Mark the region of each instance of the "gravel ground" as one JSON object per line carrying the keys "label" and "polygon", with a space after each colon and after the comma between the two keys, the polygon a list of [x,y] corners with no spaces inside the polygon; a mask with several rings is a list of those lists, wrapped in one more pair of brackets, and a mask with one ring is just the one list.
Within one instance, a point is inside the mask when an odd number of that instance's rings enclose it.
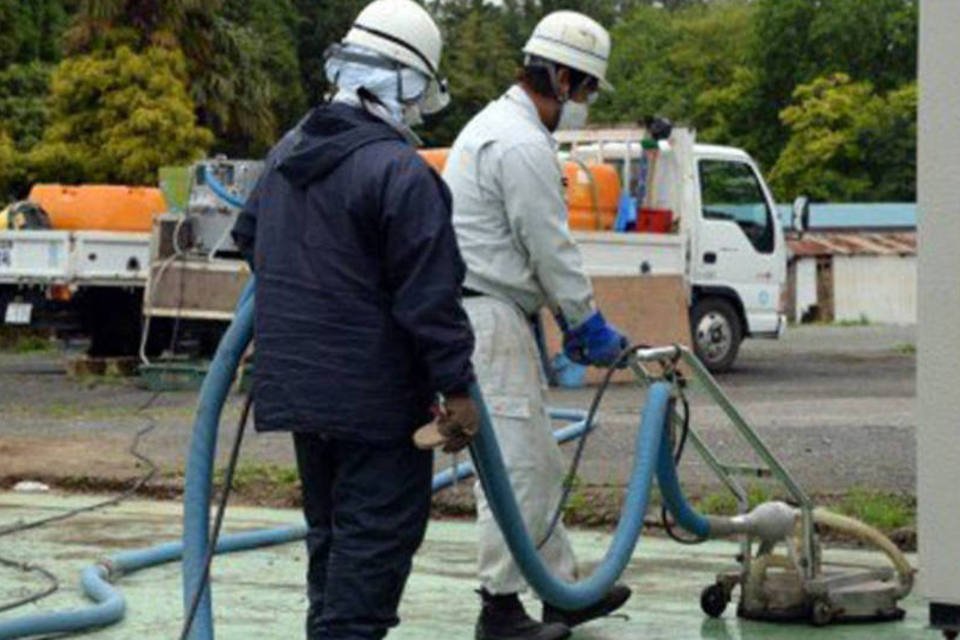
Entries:
{"label": "gravel ground", "polygon": [[[736,370],[719,378],[721,385],[782,461],[812,493],[836,493],[854,487],[913,493],[915,480],[915,381],[915,329],[883,326],[847,327],[812,326],[792,329],[782,341],[749,341],[744,344]],[[122,480],[142,473],[126,452],[134,433],[151,424],[156,425],[141,446],[170,475],[182,470],[196,397],[194,393],[169,393],[156,397],[148,409],[137,409],[152,400],[152,393],[138,388],[133,380],[78,381],[62,375],[63,352],[28,355],[0,354],[0,412],[0,480],[7,484],[16,479],[36,477],[58,482],[83,478]],[[590,440],[581,473],[589,484],[620,484],[627,473],[642,397],[630,385],[611,387],[603,407],[601,428]],[[724,417],[699,394],[693,393],[693,425],[706,441],[731,462],[748,462]],[[244,461],[293,465],[292,449],[288,436],[272,434],[248,438],[245,444]],[[552,399],[557,406],[587,407],[594,390],[553,390]],[[685,461],[684,479],[709,485],[710,479],[692,453]],[[235,397],[225,413],[224,434],[232,433],[240,406]]]}

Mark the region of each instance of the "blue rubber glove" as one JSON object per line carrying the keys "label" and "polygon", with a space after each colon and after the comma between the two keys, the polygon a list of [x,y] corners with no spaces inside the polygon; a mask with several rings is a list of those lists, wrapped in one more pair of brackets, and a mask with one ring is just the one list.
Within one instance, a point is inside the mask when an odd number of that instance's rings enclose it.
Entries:
{"label": "blue rubber glove", "polygon": [[629,339],[607,322],[598,310],[576,327],[564,332],[564,354],[574,362],[584,365],[591,365],[601,367],[608,367],[613,365],[622,351],[629,345]]}

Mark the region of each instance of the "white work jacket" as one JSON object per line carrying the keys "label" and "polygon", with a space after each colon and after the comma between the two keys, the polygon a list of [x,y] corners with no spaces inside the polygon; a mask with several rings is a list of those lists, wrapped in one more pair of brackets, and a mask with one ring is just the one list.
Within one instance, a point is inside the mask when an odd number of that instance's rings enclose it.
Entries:
{"label": "white work jacket", "polygon": [[556,142],[539,118],[534,103],[518,84],[475,116],[460,133],[450,151],[443,176],[453,194],[453,221],[461,253],[467,266],[465,287],[516,304],[526,315],[534,315],[546,304],[555,314],[559,311],[571,326],[576,326],[593,312],[593,290],[583,268],[581,255],[568,227],[561,168],[557,156]]}

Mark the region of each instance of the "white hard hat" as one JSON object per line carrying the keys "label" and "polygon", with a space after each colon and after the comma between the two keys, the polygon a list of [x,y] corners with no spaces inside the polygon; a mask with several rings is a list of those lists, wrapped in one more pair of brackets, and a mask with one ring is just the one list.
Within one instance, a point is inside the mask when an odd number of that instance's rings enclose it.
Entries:
{"label": "white hard hat", "polygon": [[420,107],[423,112],[428,114],[437,112],[446,106],[450,100],[445,80],[438,74],[442,50],[442,40],[440,30],[427,11],[413,0],[374,0],[359,13],[343,41],[344,44],[361,45],[405,66],[412,68],[424,74],[430,80],[426,95]]}
{"label": "white hard hat", "polygon": [[523,51],[528,56],[535,56],[582,72],[597,79],[601,88],[609,90],[614,89],[606,79],[606,71],[611,48],[609,33],[597,22],[585,15],[571,11],[556,11],[543,18],[536,26]]}

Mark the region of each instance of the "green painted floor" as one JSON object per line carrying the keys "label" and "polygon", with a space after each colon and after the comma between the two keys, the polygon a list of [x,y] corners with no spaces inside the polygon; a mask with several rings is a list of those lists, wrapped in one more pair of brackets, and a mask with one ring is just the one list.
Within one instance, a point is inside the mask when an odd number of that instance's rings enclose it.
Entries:
{"label": "green painted floor", "polygon": [[[903,622],[863,626],[842,626],[819,629],[805,625],[779,626],[741,621],[732,616],[733,605],[723,620],[706,620],[699,608],[699,592],[719,570],[728,569],[738,548],[730,543],[711,543],[690,549],[660,538],[644,538],[623,580],[634,589],[634,595],[624,610],[626,618],[610,618],[585,626],[573,636],[580,640],[711,638],[719,640],[758,639],[887,639],[938,638],[938,634],[925,629],[926,609],[916,595],[905,602],[909,614]],[[180,505],[166,502],[129,502],[102,512],[82,515],[70,521],[0,539],[0,555],[43,563],[64,579],[62,591],[38,604],[0,615],[0,621],[14,615],[81,606],[84,601],[78,586],[79,571],[93,560],[121,550],[137,548],[177,538],[180,530]],[[214,598],[218,639],[302,639],[304,551],[299,543],[220,557],[214,564]],[[418,557],[401,607],[402,624],[387,637],[395,640],[472,639],[477,606],[474,578],[474,527],[468,522],[434,521]],[[101,640],[153,638],[177,638],[181,613],[179,564],[171,564],[124,577],[119,584],[127,599],[128,613],[122,624],[83,636]],[[0,526],[88,503],[93,497],[0,493]],[[298,511],[233,507],[228,515],[227,528],[232,531],[300,522]],[[584,566],[600,560],[610,537],[594,531],[577,531],[572,538]],[[0,568],[0,604],[40,582],[15,570]],[[829,559],[855,563],[883,563],[875,554],[853,551],[827,553]]]}

